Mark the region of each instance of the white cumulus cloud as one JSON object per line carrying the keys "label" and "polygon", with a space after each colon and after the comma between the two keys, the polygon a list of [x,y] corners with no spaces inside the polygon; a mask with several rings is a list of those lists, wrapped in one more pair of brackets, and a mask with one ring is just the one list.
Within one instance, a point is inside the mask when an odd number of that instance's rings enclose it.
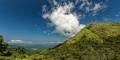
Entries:
{"label": "white cumulus cloud", "polygon": [[55,26],[55,30],[56,32],[66,36],[70,36],[77,33],[77,31],[78,33],[81,27],[80,23],[79,22],[79,17],[74,13],[69,12],[71,11],[72,8],[73,10],[74,5],[70,3],[71,4],[67,4],[63,6],[59,6],[55,9],[51,12],[53,13],[43,15],[44,18],[46,18],[50,19],[51,23]]}
{"label": "white cumulus cloud", "polygon": [[[84,24],[80,24],[80,18],[82,18],[82,15],[87,12],[87,13],[92,12],[94,14],[95,14],[103,8],[103,6],[99,3],[92,3],[91,1],[87,0],[76,0],[76,1],[75,3],[70,1],[68,3],[64,2],[63,4],[59,4],[56,0],[51,0],[50,3],[53,4],[52,8],[50,9],[52,10],[47,12],[47,14],[45,9],[47,8],[45,8],[43,9],[45,13],[43,14],[43,18],[47,19],[49,20],[51,24],[54,24],[51,26],[54,26],[56,34],[57,33],[59,33],[65,36],[69,36],[67,37],[72,36],[74,35],[78,32],[83,28],[86,26]],[[83,10],[82,14],[78,12],[78,13],[73,10],[76,9],[76,5],[77,5],[80,4],[79,6],[80,8],[78,9]],[[80,1],[81,3],[81,4],[79,3]],[[47,6],[42,6],[45,7]]]}

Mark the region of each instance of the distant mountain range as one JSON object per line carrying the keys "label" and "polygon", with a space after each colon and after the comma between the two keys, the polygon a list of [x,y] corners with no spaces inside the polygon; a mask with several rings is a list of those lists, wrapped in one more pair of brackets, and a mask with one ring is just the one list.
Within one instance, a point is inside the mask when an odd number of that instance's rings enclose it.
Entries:
{"label": "distant mountain range", "polygon": [[55,41],[51,42],[53,41],[49,42],[51,41],[47,42],[34,42],[30,41],[16,40],[12,40],[7,42],[8,43],[10,47],[14,48],[19,47],[23,47],[28,49],[29,50],[34,50],[45,49],[52,48],[61,43],[64,43],[61,41]]}
{"label": "distant mountain range", "polygon": [[60,43],[53,43],[41,44],[30,44],[18,43],[20,44],[13,43],[9,43],[9,46],[13,48],[19,47],[23,47],[29,50],[36,50],[45,49],[52,48],[59,44]]}

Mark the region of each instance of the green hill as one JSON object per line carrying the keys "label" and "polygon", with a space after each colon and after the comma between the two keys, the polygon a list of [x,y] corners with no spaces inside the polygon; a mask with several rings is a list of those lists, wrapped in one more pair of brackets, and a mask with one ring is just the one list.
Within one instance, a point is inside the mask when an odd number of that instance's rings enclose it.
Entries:
{"label": "green hill", "polygon": [[[13,52],[13,50],[11,47],[12,51],[12,54],[14,54],[10,56],[5,59],[6,56],[1,56],[4,57],[3,60],[8,60],[6,59],[11,60],[120,60],[120,23],[97,23],[95,24],[91,24],[87,26],[74,36],[70,38],[63,43],[56,46],[56,47],[40,51],[39,51],[32,53],[29,52],[29,53],[20,54],[20,53]],[[18,49],[18,52],[22,52],[25,50],[21,49],[23,50]]]}
{"label": "green hill", "polygon": [[47,50],[45,50],[39,53],[39,55],[35,55],[35,56],[39,56],[34,58],[34,59],[49,60],[120,60],[120,23],[99,23],[97,24],[91,24],[86,27],[79,32],[79,33],[74,36],[70,38],[62,44],[59,45],[51,49]]}

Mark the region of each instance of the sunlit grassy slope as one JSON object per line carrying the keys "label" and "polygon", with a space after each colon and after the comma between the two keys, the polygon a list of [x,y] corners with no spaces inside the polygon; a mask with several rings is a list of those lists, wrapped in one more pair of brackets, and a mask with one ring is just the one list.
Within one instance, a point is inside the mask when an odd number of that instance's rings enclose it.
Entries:
{"label": "sunlit grassy slope", "polygon": [[16,56],[12,56],[16,54],[14,54],[9,57],[7,57],[8,59],[15,60],[20,60],[18,59],[27,60],[120,60],[120,23],[98,23],[94,24],[91,24],[87,26],[74,36],[70,38],[66,41],[63,43],[56,46],[56,47],[44,50],[33,53],[17,54]]}
{"label": "sunlit grassy slope", "polygon": [[40,53],[42,57],[41,58],[37,57],[40,59],[47,60],[120,60],[120,23],[100,23],[96,24],[91,24],[86,27],[79,32],[79,33],[74,36],[70,38],[62,44],[59,45],[54,48],[47,51],[43,51]]}

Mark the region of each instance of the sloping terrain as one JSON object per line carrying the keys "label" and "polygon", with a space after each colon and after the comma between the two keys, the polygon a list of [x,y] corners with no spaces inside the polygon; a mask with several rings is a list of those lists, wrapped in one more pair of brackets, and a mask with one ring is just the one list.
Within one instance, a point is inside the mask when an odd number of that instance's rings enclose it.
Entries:
{"label": "sloping terrain", "polygon": [[[9,48],[9,51],[7,47],[4,48],[4,50],[1,50],[1,49],[3,49],[3,47],[0,49],[1,52],[1,54],[5,54],[2,56],[3,58],[1,58],[1,56],[0,56],[0,60],[4,59],[3,60],[120,60],[120,23],[96,23],[96,24],[91,24],[87,26],[74,36],[65,41],[64,43],[58,45],[55,47],[54,48],[46,49],[47,50],[37,51],[38,52],[30,53],[30,52],[26,52],[27,50],[24,49],[24,48],[17,48],[17,49],[12,49],[12,48]],[[10,51],[9,56],[8,53],[2,53],[2,52],[7,51],[9,52]],[[0,42],[1,45],[0,46],[5,46],[5,44],[3,44],[2,42]],[[3,41],[3,40],[0,40],[0,41]],[[11,53],[11,55],[10,54]],[[6,54],[7,54],[7,55]],[[8,56],[7,55],[8,55]]]}
{"label": "sloping terrain", "polygon": [[120,60],[120,23],[99,23],[97,24],[91,24],[83,29],[77,34],[74,36],[70,38],[62,44],[59,45],[54,48],[40,52],[37,58],[36,56],[34,59],[49,60]]}

